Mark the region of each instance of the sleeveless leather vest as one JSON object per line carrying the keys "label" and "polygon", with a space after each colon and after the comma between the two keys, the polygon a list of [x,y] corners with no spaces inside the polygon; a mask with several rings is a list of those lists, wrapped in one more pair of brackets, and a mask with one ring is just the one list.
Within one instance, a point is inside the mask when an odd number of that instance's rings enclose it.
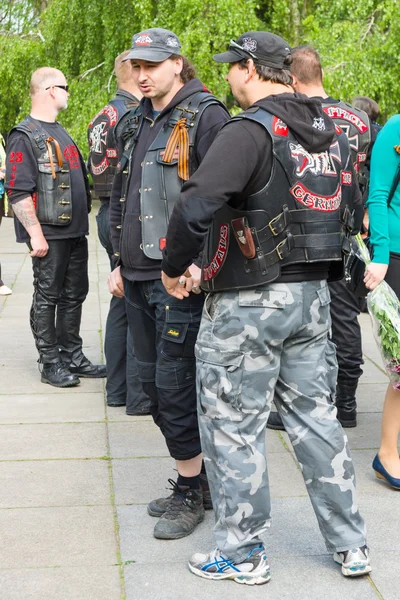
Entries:
{"label": "sleeveless leather vest", "polygon": [[310,153],[300,145],[286,124],[277,117],[260,108],[254,108],[232,120],[247,118],[260,123],[271,138],[273,150],[273,163],[270,179],[263,189],[242,201],[247,210],[238,210],[226,205],[217,212],[209,232],[203,253],[202,288],[208,291],[218,291],[253,287],[274,281],[279,277],[282,267],[297,263],[328,262],[333,277],[341,278],[342,273],[343,254],[350,251],[349,238],[353,225],[352,209],[353,185],[349,148],[344,132],[336,133],[329,150],[319,153]]}
{"label": "sleeveless leather vest", "polygon": [[342,101],[334,102],[330,102],[323,98],[321,101],[323,110],[345,133],[349,142],[353,165],[357,175],[359,184],[362,189],[367,183],[367,174],[365,169],[365,165],[368,149],[371,142],[371,127],[368,115],[363,111],[352,106]]}
{"label": "sleeveless leather vest", "polygon": [[127,112],[138,106],[139,103],[137,99],[119,92],[116,97],[109,102],[93,119],[88,127],[89,155],[89,169],[92,175],[95,194],[99,197],[110,197],[112,185],[116,170],[118,159],[115,130],[118,124]]}
{"label": "sleeveless leather vest", "polygon": [[[39,121],[29,116],[11,130],[22,131],[29,137],[37,163],[38,171],[37,187],[33,195],[34,203],[38,220],[41,224],[61,226],[70,224],[72,220],[72,207],[71,186],[70,167],[60,150],[58,142],[52,138]],[[77,149],[86,186],[88,213],[91,209],[91,200],[86,168],[83,158],[78,148]]]}
{"label": "sleeveless leather vest", "polygon": [[[169,219],[175,204],[179,197],[183,181],[178,174],[178,156],[174,157],[171,163],[163,160],[165,150],[173,128],[180,119],[186,118],[189,138],[189,154],[190,174],[197,168],[194,158],[194,146],[197,130],[202,114],[207,107],[213,104],[218,104],[226,110],[223,104],[208,92],[196,92],[185,99],[182,106],[177,106],[173,108],[166,124],[162,127],[157,136],[148,149],[142,164],[142,170],[140,194],[142,245],[143,252],[149,259],[162,260],[162,251],[165,246]],[[130,172],[132,157],[143,119],[142,115],[132,112],[132,117],[127,123],[130,133],[122,132],[122,137],[126,139],[125,147],[121,162],[121,168],[123,177],[121,202],[125,202]],[[125,214],[123,203],[122,218],[122,228]]]}

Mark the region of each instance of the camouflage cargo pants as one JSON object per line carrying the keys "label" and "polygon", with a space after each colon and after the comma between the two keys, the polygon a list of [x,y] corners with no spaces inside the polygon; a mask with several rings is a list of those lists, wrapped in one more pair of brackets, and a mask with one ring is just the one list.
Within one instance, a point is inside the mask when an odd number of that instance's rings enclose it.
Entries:
{"label": "camouflage cargo pants", "polygon": [[196,347],[199,422],[202,446],[215,512],[216,522],[214,531],[217,547],[233,560],[244,560],[250,548],[257,546],[270,521],[270,498],[265,451],[265,428],[274,396],[300,465],[321,532],[329,551],[339,551],[365,545],[365,524],[358,510],[355,493],[355,475],[346,437],[336,416],[336,408],[328,401],[336,375],[336,360],[327,336],[330,328],[329,291],[325,280],[302,283],[270,284],[258,288],[209,295],[206,301]]}

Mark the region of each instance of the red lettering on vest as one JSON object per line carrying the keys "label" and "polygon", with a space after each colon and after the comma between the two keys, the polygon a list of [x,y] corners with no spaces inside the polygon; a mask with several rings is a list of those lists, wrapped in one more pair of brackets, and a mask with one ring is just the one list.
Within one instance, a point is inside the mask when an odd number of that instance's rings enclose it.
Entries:
{"label": "red lettering on vest", "polygon": [[368,125],[357,115],[349,110],[343,108],[339,106],[329,106],[327,107],[323,107],[324,112],[331,118],[334,119],[336,118],[345,120],[352,124],[357,128],[360,133],[364,133],[368,131]]}
{"label": "red lettering on vest", "polygon": [[334,194],[330,196],[323,196],[317,195],[309,190],[301,183],[296,183],[289,191],[296,200],[310,209],[325,212],[333,212],[340,208],[342,196],[341,187],[339,184]]}
{"label": "red lettering on vest", "polygon": [[99,165],[94,165],[92,161],[91,162],[91,171],[93,175],[100,175],[105,172],[109,165],[109,161],[105,156]]}
{"label": "red lettering on vest", "polygon": [[159,248],[161,252],[166,246],[166,238],[160,238],[159,243]]}
{"label": "red lettering on vest", "polygon": [[357,155],[357,162],[360,163],[364,163],[366,161],[367,155],[365,152],[359,152]]}
{"label": "red lettering on vest", "polygon": [[89,128],[93,128],[93,122],[98,118],[103,115],[107,116],[109,121],[109,125],[112,127],[113,126],[117,123],[118,117],[118,113],[117,109],[113,106],[109,104],[108,104],[100,111],[99,111],[90,123]]}
{"label": "red lettering on vest", "polygon": [[73,145],[68,145],[64,150],[64,156],[65,158],[69,163],[71,171],[73,169],[77,169],[80,167],[79,154],[77,148]]}
{"label": "red lettering on vest", "polygon": [[209,264],[203,267],[203,281],[209,281],[215,277],[222,266],[226,257],[227,253],[229,238],[229,228],[228,224],[222,224],[220,227],[220,233],[219,237],[218,246],[213,258]]}

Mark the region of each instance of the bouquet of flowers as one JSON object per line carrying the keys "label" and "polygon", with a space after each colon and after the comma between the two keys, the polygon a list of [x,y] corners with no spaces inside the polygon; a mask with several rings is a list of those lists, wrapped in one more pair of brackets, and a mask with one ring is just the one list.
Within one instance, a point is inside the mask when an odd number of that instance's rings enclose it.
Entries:
{"label": "bouquet of flowers", "polygon": [[[374,336],[379,348],[384,364],[387,373],[394,389],[400,390],[400,302],[397,296],[390,286],[383,280],[374,290],[368,293],[367,298],[367,305],[369,314],[371,318]],[[371,262],[369,252],[360,234],[354,237],[358,247],[356,252],[358,257],[367,265]]]}

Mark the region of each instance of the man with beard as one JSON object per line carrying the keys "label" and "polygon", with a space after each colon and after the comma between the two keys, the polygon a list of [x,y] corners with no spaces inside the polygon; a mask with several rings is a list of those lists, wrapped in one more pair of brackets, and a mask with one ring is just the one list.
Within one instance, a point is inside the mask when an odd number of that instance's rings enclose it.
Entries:
{"label": "man with beard", "polygon": [[230,63],[227,80],[244,111],[222,129],[196,173],[185,185],[170,220],[162,266],[164,286],[174,298],[187,300],[193,281],[180,278],[205,242],[201,286],[208,294],[196,345],[199,421],[203,452],[216,518],[215,532],[216,549],[207,554],[196,554],[188,561],[191,572],[206,579],[232,579],[241,584],[265,584],[271,577],[262,537],[270,521],[270,499],[265,452],[265,428],[274,394],[301,468],[325,544],[346,576],[365,575],[370,569],[364,522],[357,508],[353,468],[348,444],[329,398],[327,348],[330,325],[328,279],[342,276],[344,251],[349,252],[349,234],[361,225],[362,207],[346,138],[323,112],[319,101],[292,93],[290,72],[291,52],[286,41],[268,32],[249,32],[230,42],[228,51],[214,57],[217,62]]}

